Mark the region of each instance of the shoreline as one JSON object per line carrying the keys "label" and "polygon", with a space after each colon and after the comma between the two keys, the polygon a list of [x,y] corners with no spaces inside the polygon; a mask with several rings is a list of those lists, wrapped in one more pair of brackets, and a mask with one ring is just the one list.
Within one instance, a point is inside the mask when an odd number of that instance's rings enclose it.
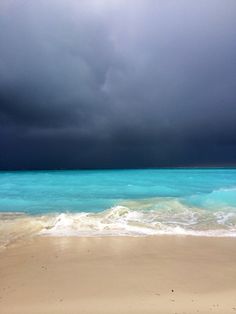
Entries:
{"label": "shoreline", "polygon": [[211,233],[198,232],[200,233],[179,233],[173,234],[169,233],[149,234],[131,234],[127,235],[123,234],[116,235],[110,234],[86,235],[88,234],[74,235],[54,235],[45,233],[41,233],[30,235],[22,235],[22,237],[17,238],[5,243],[0,244],[0,255],[6,251],[12,249],[16,249],[23,246],[27,245],[33,241],[40,241],[40,239],[55,239],[56,243],[58,241],[56,239],[63,239],[64,243],[68,238],[68,243],[72,238],[72,241],[76,241],[76,239],[119,239],[152,239],[160,238],[163,239],[168,238],[185,239],[185,241],[188,239],[202,239],[199,241],[203,241],[203,239],[225,239],[226,241],[229,239],[235,240],[236,245],[236,235],[227,233],[209,234]]}
{"label": "shoreline", "polygon": [[19,242],[0,252],[0,314],[31,313],[95,313],[178,313],[220,313],[224,314],[236,312],[236,238],[181,236],[165,236],[129,237],[36,237]]}

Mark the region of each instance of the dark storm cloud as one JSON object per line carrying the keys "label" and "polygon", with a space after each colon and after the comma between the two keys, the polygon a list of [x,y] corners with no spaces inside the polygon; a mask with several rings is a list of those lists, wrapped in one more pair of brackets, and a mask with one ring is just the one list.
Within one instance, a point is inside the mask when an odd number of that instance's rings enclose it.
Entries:
{"label": "dark storm cloud", "polygon": [[0,168],[9,168],[140,167],[153,166],[234,164],[236,156],[236,5],[234,0],[223,1],[219,0],[192,1],[186,0],[134,0],[53,0],[27,1],[1,0],[0,8]]}

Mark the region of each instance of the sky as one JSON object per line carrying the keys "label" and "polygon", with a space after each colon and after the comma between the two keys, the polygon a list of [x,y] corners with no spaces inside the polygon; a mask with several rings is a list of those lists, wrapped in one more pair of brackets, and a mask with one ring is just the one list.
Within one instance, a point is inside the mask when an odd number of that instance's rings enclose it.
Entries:
{"label": "sky", "polygon": [[236,0],[39,0],[0,0],[0,169],[32,169],[123,168],[197,166],[236,166]]}

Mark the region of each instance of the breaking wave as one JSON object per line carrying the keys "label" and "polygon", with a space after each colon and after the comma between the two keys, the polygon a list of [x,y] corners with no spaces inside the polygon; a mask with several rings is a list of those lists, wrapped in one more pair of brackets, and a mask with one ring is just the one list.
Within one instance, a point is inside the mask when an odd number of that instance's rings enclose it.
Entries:
{"label": "breaking wave", "polygon": [[236,208],[227,206],[212,210],[191,206],[176,198],[156,198],[140,200],[128,201],[101,212],[95,213],[90,212],[49,214],[37,216],[20,213],[0,213],[0,245],[4,247],[17,240],[36,235],[47,236],[136,236],[159,235],[188,235],[211,236],[236,236]]}

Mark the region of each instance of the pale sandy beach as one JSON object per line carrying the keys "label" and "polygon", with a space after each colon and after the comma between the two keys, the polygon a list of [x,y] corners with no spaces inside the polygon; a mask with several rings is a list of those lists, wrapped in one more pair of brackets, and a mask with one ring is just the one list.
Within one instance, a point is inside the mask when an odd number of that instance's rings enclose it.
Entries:
{"label": "pale sandy beach", "polygon": [[105,237],[101,238],[45,237],[37,237],[7,248],[0,253],[0,314],[28,313],[32,314],[37,313],[137,313],[186,313],[236,313],[236,238],[216,238],[172,236],[159,236],[157,237]]}

